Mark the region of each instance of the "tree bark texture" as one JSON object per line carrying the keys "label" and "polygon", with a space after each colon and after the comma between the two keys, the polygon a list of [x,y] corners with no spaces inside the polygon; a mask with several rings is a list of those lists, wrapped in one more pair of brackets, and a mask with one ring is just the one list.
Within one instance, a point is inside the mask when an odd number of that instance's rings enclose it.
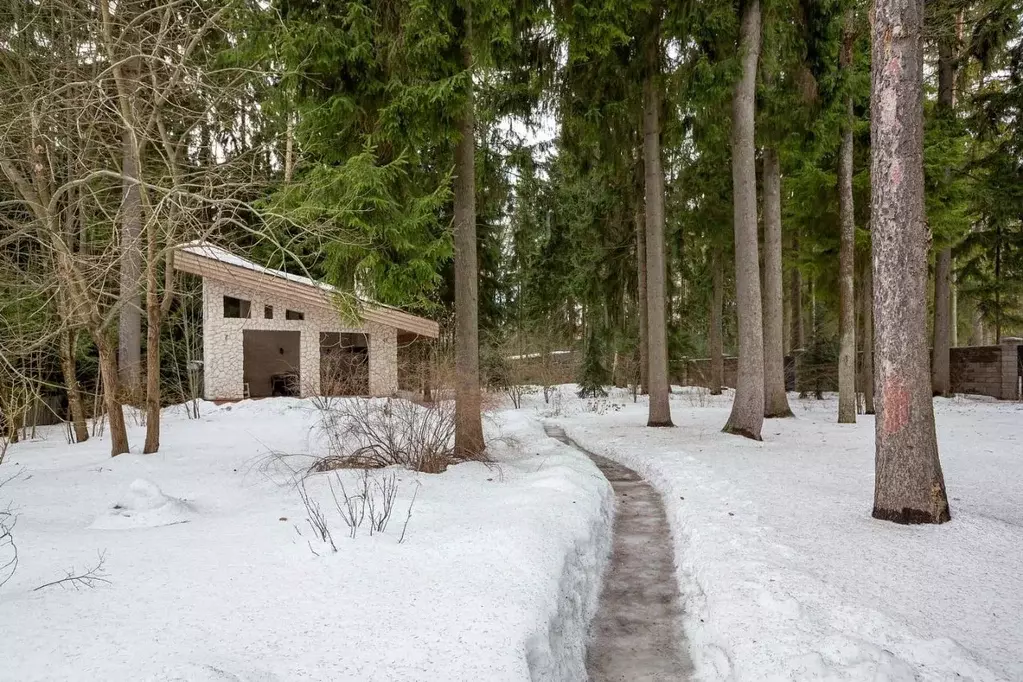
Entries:
{"label": "tree bark texture", "polygon": [[665,218],[664,213],[664,175],[662,163],[660,138],[661,130],[659,118],[661,103],[659,10],[656,6],[652,12],[652,24],[645,48],[646,67],[643,88],[643,139],[647,281],[648,351],[649,364],[648,377],[649,406],[648,426],[655,427],[672,426],[669,397],[666,310]]}
{"label": "tree bark texture", "polygon": [[[950,372],[950,357],[952,317],[951,313],[952,265],[951,246],[945,246],[937,252],[935,262],[934,285],[934,310],[931,373],[933,395],[947,396],[951,393]],[[952,41],[952,37],[941,37],[938,42],[939,59],[938,64],[938,88],[937,111],[939,117],[947,117],[953,115],[954,101],[955,72]]]}
{"label": "tree bark texture", "polygon": [[60,332],[59,351],[62,373],[65,385],[75,442],[80,443],[87,441],[89,436],[81,390],[77,377],[77,371],[75,354],[77,333],[65,329]]}
{"label": "tree bark texture", "polygon": [[[805,343],[805,335],[803,319],[802,279],[798,264],[794,264],[790,273],[790,345],[793,355],[803,350]],[[792,243],[793,256],[799,256],[799,243],[798,238],[793,234]]]}
{"label": "tree bark texture", "polygon": [[[142,274],[141,236],[142,222],[142,207],[140,186],[136,181],[125,179],[123,183],[120,222],[120,247],[121,251],[120,284],[122,307],[120,311],[117,358],[121,388],[136,398],[141,388],[141,320],[140,289]],[[134,131],[126,126],[122,134],[123,167],[122,172],[125,177],[136,179],[140,177],[140,162]]]}
{"label": "tree bark texture", "polygon": [[[478,272],[476,230],[475,183],[474,104],[471,83],[459,125],[460,137],[455,149],[454,210],[455,305],[456,327],[456,413],[455,454],[461,458],[475,458],[485,450],[482,425],[479,367],[478,314]],[[471,4],[467,3],[464,9],[463,59],[466,70],[472,68],[471,39],[472,27]]]}
{"label": "tree bark texture", "polygon": [[946,396],[951,393],[950,373],[951,323],[951,248],[943,248],[936,254],[934,282],[933,354],[931,362],[931,373],[932,391],[934,395]]}
{"label": "tree bark texture", "polygon": [[122,405],[119,400],[118,371],[116,349],[108,334],[101,331],[93,336],[99,360],[101,379],[103,383],[103,394],[104,406],[106,410],[111,443],[111,455],[115,456],[129,452],[129,445]]}
{"label": "tree bark texture", "polygon": [[[839,390],[838,423],[856,423],[856,381],[855,294],[854,284],[855,262],[855,220],[853,197],[853,104],[851,96],[846,96],[845,115],[842,125],[838,167],[840,230],[839,268],[839,346],[838,378]],[[851,9],[846,14],[840,59],[843,72],[851,69],[854,34],[853,29],[854,16]]]}
{"label": "tree bark texture", "polygon": [[950,348],[958,347],[958,284],[955,272],[955,262],[952,258],[951,265],[952,272],[951,279],[950,321],[949,335],[950,337]]}
{"label": "tree bark texture", "polygon": [[923,161],[923,43],[922,32],[924,0],[875,0],[872,48],[871,134],[872,138],[872,194],[871,221],[873,236],[874,298],[877,387],[876,447],[874,517],[901,523],[943,523],[951,518],[937,449],[927,349],[927,289],[930,236],[925,220]]}
{"label": "tree bark texture", "polygon": [[710,392],[713,396],[722,394],[723,378],[723,332],[722,325],[724,292],[723,281],[723,261],[720,247],[714,246],[712,253],[712,297],[710,315],[709,346],[710,362]]}
{"label": "tree bark texture", "polygon": [[[146,434],[143,451],[144,454],[151,454],[159,451],[160,441],[161,394],[160,377],[160,339],[161,317],[159,297],[156,288],[156,267],[151,260],[147,266],[147,283],[146,302],[147,324],[146,373]],[[149,259],[155,258],[155,254],[149,253]]]}
{"label": "tree bark texture", "polygon": [[760,0],[752,0],[744,6],[741,24],[739,50],[743,70],[733,92],[731,136],[736,274],[736,301],[738,312],[739,349],[736,394],[724,431],[760,441],[764,410],[764,354],[758,244],[754,126],[756,77],[761,38]]}
{"label": "tree bark texture", "polygon": [[635,216],[637,247],[637,263],[638,281],[637,302],[639,322],[639,345],[640,393],[644,395],[648,394],[649,370],[648,317],[647,300],[648,293],[647,278],[647,257],[644,210],[637,210]]}
{"label": "tree bark texture", "polygon": [[787,400],[784,369],[784,318],[782,252],[781,195],[780,161],[776,149],[768,147],[763,150],[763,159],[764,289],[763,295],[764,349],[764,389],[765,393],[764,414],[765,418],[793,417]]}
{"label": "tree bark texture", "polygon": [[864,413],[871,415],[875,414],[874,393],[873,302],[873,288],[872,269],[869,257],[862,265],[863,270],[861,291],[863,336],[861,345],[862,349],[861,368],[861,383],[864,396]]}

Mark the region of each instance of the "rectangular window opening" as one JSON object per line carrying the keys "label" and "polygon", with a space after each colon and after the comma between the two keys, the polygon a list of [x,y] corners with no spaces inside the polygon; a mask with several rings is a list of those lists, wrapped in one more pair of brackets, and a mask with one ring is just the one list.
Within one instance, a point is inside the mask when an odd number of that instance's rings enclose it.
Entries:
{"label": "rectangular window opening", "polygon": [[264,319],[273,319],[273,306],[267,304],[264,308]]}
{"label": "rectangular window opening", "polygon": [[304,320],[304,313],[300,311],[296,311],[288,309],[286,311],[286,320],[300,321]]}
{"label": "rectangular window opening", "polygon": [[224,318],[247,319],[250,317],[251,301],[228,296],[223,296]]}

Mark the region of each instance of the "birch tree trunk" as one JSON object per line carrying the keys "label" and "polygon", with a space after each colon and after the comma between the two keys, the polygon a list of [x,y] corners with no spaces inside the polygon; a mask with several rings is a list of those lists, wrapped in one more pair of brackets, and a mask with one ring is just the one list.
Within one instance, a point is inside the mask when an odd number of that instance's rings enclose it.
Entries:
{"label": "birch tree trunk", "polygon": [[647,301],[648,292],[647,277],[647,256],[645,226],[645,220],[642,210],[637,210],[635,216],[637,247],[637,261],[638,281],[637,304],[639,315],[639,337],[640,393],[644,395],[648,394],[649,368],[648,316]]}
{"label": "birch tree trunk", "polygon": [[[476,230],[475,185],[474,94],[470,83],[464,110],[459,125],[460,136],[455,151],[454,210],[454,258],[456,335],[455,339],[456,371],[456,410],[455,455],[462,458],[474,458],[484,451],[479,373],[478,311],[478,272]],[[463,64],[466,69],[472,69],[471,39],[472,35],[471,3],[466,3],[463,10],[464,31],[462,37]]]}
{"label": "birch tree trunk", "polygon": [[768,418],[793,417],[787,399],[785,388],[784,355],[784,335],[781,206],[781,190],[780,165],[777,149],[765,148],[763,152],[763,193],[764,255],[764,389],[765,393],[764,416]]}
{"label": "birch tree trunk", "polygon": [[710,362],[710,392],[713,396],[722,394],[723,378],[723,334],[722,325],[724,292],[723,287],[723,266],[721,248],[715,245],[712,252],[712,298],[710,314],[709,346]]}
{"label": "birch tree trunk", "polygon": [[928,363],[926,322],[929,236],[924,213],[923,140],[923,22],[924,0],[874,0],[871,117],[872,148],[872,210],[875,334],[878,375],[874,517],[901,523],[941,523],[951,519],[937,447]]}
{"label": "birch tree trunk", "polygon": [[643,130],[647,287],[648,353],[649,363],[648,380],[649,404],[648,427],[672,427],[669,396],[665,286],[666,285],[664,199],[664,175],[661,156],[659,113],[661,108],[660,53],[660,7],[656,3],[651,12],[652,23],[645,48],[646,67],[643,88]]}
{"label": "birch tree trunk", "polygon": [[731,139],[733,188],[736,277],[736,299],[738,314],[739,347],[736,395],[724,431],[760,441],[764,412],[764,353],[758,246],[755,154],[754,132],[756,75],[761,41],[760,0],[750,0],[744,7],[741,21],[739,51],[741,58],[742,72],[733,94]]}

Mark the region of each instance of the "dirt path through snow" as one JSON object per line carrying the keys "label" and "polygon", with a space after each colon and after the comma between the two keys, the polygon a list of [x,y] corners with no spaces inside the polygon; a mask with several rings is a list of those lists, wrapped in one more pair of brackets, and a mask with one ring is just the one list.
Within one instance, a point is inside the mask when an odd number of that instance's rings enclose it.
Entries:
{"label": "dirt path through snow", "polygon": [[549,436],[581,451],[592,459],[612,485],[616,496],[616,504],[611,561],[602,590],[599,607],[591,628],[591,638],[587,653],[587,668],[592,682],[662,682],[688,680],[692,674],[692,665],[687,655],[681,627],[681,604],[675,574],[672,538],[662,500],[656,490],[631,469],[581,448],[558,425],[544,424]]}

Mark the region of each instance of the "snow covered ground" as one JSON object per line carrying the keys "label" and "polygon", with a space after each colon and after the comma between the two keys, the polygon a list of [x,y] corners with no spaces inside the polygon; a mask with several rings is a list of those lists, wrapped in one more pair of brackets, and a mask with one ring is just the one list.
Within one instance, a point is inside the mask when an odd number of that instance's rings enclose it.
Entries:
{"label": "snow covered ground", "polygon": [[[15,536],[20,554],[19,570],[0,590],[0,680],[236,680],[269,682],[276,680],[581,680],[585,625],[593,611],[608,547],[612,498],[607,483],[587,458],[545,437],[539,423],[523,412],[499,414],[493,432],[509,439],[493,445],[497,465],[461,464],[438,476],[395,471],[400,489],[387,532],[348,538],[321,474],[308,487],[322,505],[333,529],[337,554],[313,536],[296,489],[283,484],[263,463],[268,452],[304,453],[312,449],[314,414],[308,402],[284,399],[202,407],[202,420],[187,420],[179,407],[167,410],[160,454],[108,457],[109,445],[100,439],[69,448],[58,429],[48,430],[45,439],[13,446],[0,470],[0,479],[20,474],[0,490],[0,508],[10,502],[19,516]],[[102,552],[106,580],[90,589],[32,588],[94,565]],[[416,499],[403,543],[398,542],[413,493]],[[348,489],[357,485],[358,473],[345,473]],[[134,427],[131,443],[141,446],[142,429]]]}
{"label": "snow covered ground", "polygon": [[837,402],[791,399],[796,419],[766,421],[761,444],[720,433],[730,407],[730,396],[711,397],[693,388],[672,395],[673,429],[646,429],[646,401],[635,404],[622,392],[607,400],[582,401],[563,386],[561,404],[554,410],[535,394],[525,409],[559,422],[580,445],[636,468],[659,488],[667,502],[678,554],[678,574],[686,607],[685,627],[700,680],[1023,680],[1023,405],[962,398],[936,400],[937,431],[953,521],[941,527],[905,527],[871,519],[873,488],[873,417],[861,417],[856,425],[836,425]]}

